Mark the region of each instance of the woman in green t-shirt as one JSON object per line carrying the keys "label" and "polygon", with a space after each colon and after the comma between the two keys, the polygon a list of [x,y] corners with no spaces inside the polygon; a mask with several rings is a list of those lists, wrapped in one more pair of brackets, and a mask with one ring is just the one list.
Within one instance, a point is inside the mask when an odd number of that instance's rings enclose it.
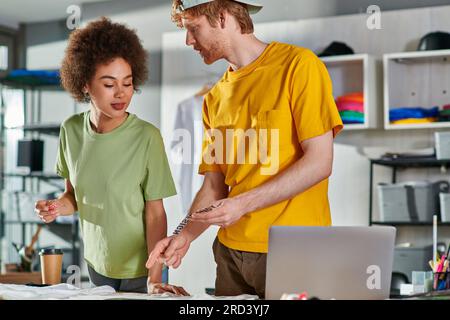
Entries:
{"label": "woman in green t-shirt", "polygon": [[88,111],[77,114],[64,121],[61,127],[59,148],[56,169],[58,174],[65,179],[66,190],[58,199],[37,201],[36,210],[40,218],[48,224],[60,216],[67,216],[79,211],[81,231],[84,243],[84,257],[87,263],[91,282],[96,286],[109,285],[120,291],[157,293],[170,292],[187,296],[183,288],[162,283],[162,265],[146,270],[145,265],[148,255],[158,241],[166,237],[167,221],[162,199],[176,194],[161,135],[157,128],[127,111],[134,93],[147,79],[147,54],[135,32],[122,24],[112,23],[109,19],[103,18],[71,33],[61,69],[62,84],[77,102],[88,102],[90,106]]}

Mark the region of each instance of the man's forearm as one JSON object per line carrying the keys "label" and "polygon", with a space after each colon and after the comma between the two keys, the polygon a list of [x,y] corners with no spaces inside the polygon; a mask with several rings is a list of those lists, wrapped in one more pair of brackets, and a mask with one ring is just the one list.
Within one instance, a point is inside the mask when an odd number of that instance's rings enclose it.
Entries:
{"label": "man's forearm", "polygon": [[305,155],[285,170],[277,175],[272,179],[260,186],[233,198],[241,203],[240,207],[245,208],[246,213],[253,212],[263,208],[269,207],[283,201],[290,199],[299,194],[307,190],[318,183],[329,177],[331,173],[329,166],[325,161],[319,161],[315,156],[309,155]]}
{"label": "man's forearm", "polygon": [[[216,190],[207,186],[202,186],[202,187],[197,194],[192,204],[190,211],[191,213],[207,207],[216,201],[220,200],[227,197],[228,193],[223,190]],[[209,224],[206,224],[194,222],[189,222],[187,226],[183,229],[184,230],[180,233],[187,237],[190,242],[191,242],[201,235],[209,226]]]}

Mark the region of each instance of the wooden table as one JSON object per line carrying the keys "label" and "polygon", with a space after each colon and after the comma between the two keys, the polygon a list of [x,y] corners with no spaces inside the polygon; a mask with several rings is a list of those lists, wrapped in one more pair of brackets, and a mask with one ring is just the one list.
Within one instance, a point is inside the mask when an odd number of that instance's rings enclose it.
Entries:
{"label": "wooden table", "polygon": [[41,272],[7,272],[9,273],[0,274],[0,283],[7,284],[27,284],[31,283],[36,284],[42,284]]}

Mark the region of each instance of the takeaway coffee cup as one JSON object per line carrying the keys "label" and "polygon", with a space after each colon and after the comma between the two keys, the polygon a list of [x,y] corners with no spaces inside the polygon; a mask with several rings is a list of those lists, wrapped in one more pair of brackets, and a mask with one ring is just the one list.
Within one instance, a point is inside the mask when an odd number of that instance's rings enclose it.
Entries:
{"label": "takeaway coffee cup", "polygon": [[43,284],[53,285],[61,283],[63,253],[61,249],[42,249],[39,254],[40,256],[41,269],[42,281]]}

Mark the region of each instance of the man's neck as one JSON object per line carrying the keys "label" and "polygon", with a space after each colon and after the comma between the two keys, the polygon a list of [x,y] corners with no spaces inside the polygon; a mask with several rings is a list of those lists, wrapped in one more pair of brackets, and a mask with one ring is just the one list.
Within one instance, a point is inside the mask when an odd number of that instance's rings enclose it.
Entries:
{"label": "man's neck", "polygon": [[90,124],[93,130],[97,133],[104,134],[112,131],[118,127],[125,122],[128,116],[128,113],[125,113],[123,118],[119,118],[117,119],[108,117],[103,114],[99,111],[93,106],[91,104],[90,113]]}
{"label": "man's neck", "polygon": [[231,67],[234,71],[238,70],[248,65],[257,60],[267,47],[269,45],[257,39],[253,34],[249,35],[241,35],[236,39],[232,43],[229,54],[226,59],[229,63]]}

